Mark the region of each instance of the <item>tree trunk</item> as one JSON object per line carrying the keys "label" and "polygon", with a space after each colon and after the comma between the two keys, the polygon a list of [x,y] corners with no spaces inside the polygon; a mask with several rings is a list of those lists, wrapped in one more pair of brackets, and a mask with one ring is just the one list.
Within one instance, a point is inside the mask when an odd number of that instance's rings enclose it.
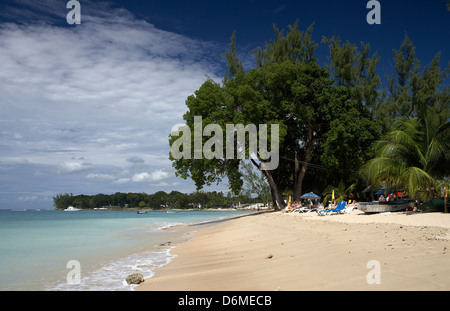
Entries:
{"label": "tree trunk", "polygon": [[309,123],[308,130],[308,143],[306,149],[305,148],[304,160],[301,166],[300,165],[298,157],[298,151],[295,152],[295,165],[294,186],[294,201],[298,202],[302,193],[302,184],[306,173],[307,167],[311,159],[314,144],[313,135],[313,126]]}
{"label": "tree trunk", "polygon": [[283,209],[287,206],[283,198],[282,194],[277,186],[275,181],[270,171],[261,169],[261,165],[257,164],[252,158],[251,162],[263,173],[267,180],[268,181],[272,197],[273,204],[275,210]]}
{"label": "tree trunk", "polygon": [[[301,168],[299,160],[298,150],[295,150],[294,157],[294,189],[293,193],[294,197],[294,202],[299,202],[301,194],[302,188],[302,184],[301,186],[302,181],[299,180]],[[300,185],[297,184],[300,182]]]}
{"label": "tree trunk", "polygon": [[[270,187],[273,199],[275,199],[277,204],[274,204],[274,209],[276,210],[283,209],[287,206],[283,198],[282,194],[279,190],[274,180],[270,171],[266,171],[262,171],[266,177]],[[280,208],[277,207],[279,206]]]}
{"label": "tree trunk", "polygon": [[294,201],[298,202],[299,201],[302,194],[302,185],[304,177],[306,173],[307,167],[307,163],[304,163],[301,167],[301,168],[296,178],[296,182],[294,186]]}
{"label": "tree trunk", "polygon": [[272,207],[276,210],[278,209],[277,205],[277,201],[276,201],[274,192],[272,188],[270,187],[271,196],[272,200]]}

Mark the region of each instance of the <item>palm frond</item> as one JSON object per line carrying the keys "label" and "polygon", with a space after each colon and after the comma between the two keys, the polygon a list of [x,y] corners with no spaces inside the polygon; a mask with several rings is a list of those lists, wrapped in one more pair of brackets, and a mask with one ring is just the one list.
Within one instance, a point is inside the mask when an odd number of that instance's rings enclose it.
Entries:
{"label": "palm frond", "polygon": [[423,170],[417,167],[410,167],[405,169],[402,173],[401,178],[402,182],[406,187],[410,196],[411,197],[415,197],[418,190],[426,190],[426,188],[430,188],[435,182],[434,178],[427,173]]}

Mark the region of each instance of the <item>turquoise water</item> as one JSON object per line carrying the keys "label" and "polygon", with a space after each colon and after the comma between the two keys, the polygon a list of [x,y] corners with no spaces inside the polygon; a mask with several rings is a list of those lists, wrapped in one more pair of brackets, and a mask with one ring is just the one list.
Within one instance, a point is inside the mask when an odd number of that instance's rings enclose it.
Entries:
{"label": "turquoise water", "polygon": [[[176,225],[200,222],[247,213],[236,211],[178,211],[170,214],[165,211],[150,211],[146,214],[138,214],[134,211],[88,211],[70,212],[46,210],[37,211],[33,210],[19,211],[0,210],[0,290],[132,290],[133,286],[128,286],[124,280],[130,273],[139,272],[146,278],[151,277],[155,268],[168,263],[173,257],[170,252],[177,242],[188,239],[194,229],[172,230],[163,230]],[[67,264],[73,260],[78,263],[80,270],[75,270],[75,266]],[[72,285],[74,273],[79,276],[79,280]]]}

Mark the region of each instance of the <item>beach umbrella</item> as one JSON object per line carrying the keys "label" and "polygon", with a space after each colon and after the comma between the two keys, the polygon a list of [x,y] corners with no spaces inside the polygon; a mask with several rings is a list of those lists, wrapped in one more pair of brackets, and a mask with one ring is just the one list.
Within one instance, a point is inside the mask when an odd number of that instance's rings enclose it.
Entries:
{"label": "beach umbrella", "polygon": [[333,189],[332,192],[332,203],[335,199],[335,194]]}
{"label": "beach umbrella", "polygon": [[312,199],[310,200],[316,199],[320,199],[320,196],[317,195],[311,192],[310,193],[306,193],[299,198],[304,199]]}
{"label": "beach umbrella", "polygon": [[[378,195],[379,195],[383,194],[384,196],[385,190],[381,189],[383,190],[380,190],[376,192],[374,193]],[[393,192],[390,190],[388,190],[387,193],[390,194]]]}

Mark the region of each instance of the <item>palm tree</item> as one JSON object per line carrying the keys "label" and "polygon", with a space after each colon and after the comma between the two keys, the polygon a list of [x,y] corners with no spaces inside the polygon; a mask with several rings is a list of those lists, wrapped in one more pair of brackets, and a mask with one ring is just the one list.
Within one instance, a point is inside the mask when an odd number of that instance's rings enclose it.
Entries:
{"label": "palm tree", "polygon": [[338,202],[346,199],[351,197],[352,196],[352,192],[355,188],[357,184],[355,183],[354,183],[347,188],[345,186],[343,181],[342,182],[342,179],[337,187],[333,186],[330,186],[326,187],[322,194],[325,195],[323,202],[326,204],[326,202],[331,201],[332,196],[332,192],[334,191],[335,199],[336,202]]}
{"label": "palm tree", "polygon": [[376,157],[370,160],[363,166],[362,171],[373,185],[383,181],[391,187],[398,188],[406,188],[410,197],[420,200],[425,195],[430,199],[435,196],[432,190],[437,184],[438,180],[448,178],[450,165],[450,126],[448,122],[441,126],[439,126],[435,119],[435,115],[428,113],[420,119],[418,118],[409,118],[397,121],[394,129],[386,134],[376,145]]}

